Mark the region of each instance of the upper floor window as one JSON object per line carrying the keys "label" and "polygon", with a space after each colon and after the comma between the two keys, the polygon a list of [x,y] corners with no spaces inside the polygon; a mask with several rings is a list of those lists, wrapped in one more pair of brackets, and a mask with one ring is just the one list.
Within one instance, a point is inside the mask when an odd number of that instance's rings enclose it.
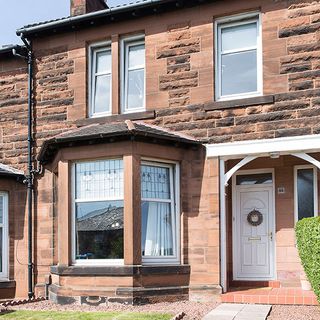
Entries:
{"label": "upper floor window", "polygon": [[123,159],[109,159],[107,160],[102,160],[83,162],[78,162],[74,164],[74,177],[73,188],[74,192],[73,211],[73,262],[80,264],[123,264],[124,254],[124,221],[123,217],[124,199]]}
{"label": "upper floor window", "polygon": [[110,45],[102,44],[104,45],[95,45],[90,47],[90,113],[89,111],[91,117],[103,116],[104,115],[110,115],[111,113],[111,49]]}
{"label": "upper floor window", "polygon": [[122,112],[127,113],[145,110],[145,47],[144,38],[140,36],[141,37],[135,37],[123,39],[122,44],[122,86],[121,90],[122,96]]}
{"label": "upper floor window", "polygon": [[260,16],[256,12],[251,14],[241,15],[216,20],[216,100],[225,100],[255,96],[262,94],[262,62]]}
{"label": "upper floor window", "polygon": [[295,219],[296,221],[300,220],[304,218],[313,217],[318,214],[318,200],[317,175],[317,168],[309,165],[303,166],[296,166],[294,169],[295,172],[294,176],[295,184],[294,182],[295,190]]}

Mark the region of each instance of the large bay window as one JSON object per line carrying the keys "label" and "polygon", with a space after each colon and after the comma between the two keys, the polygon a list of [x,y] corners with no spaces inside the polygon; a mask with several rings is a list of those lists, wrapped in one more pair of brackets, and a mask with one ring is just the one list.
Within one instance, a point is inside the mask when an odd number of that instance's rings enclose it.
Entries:
{"label": "large bay window", "polygon": [[[120,265],[124,263],[124,252],[126,248],[124,237],[126,226],[124,220],[124,209],[126,198],[124,194],[124,169],[124,161],[120,159],[101,160],[74,162],[73,167],[73,246],[73,264],[90,265]],[[141,161],[141,239],[142,263],[147,264],[178,264],[180,260],[180,226],[179,203],[179,166],[175,163],[164,163],[153,161]],[[135,215],[137,213],[133,212],[129,214]]]}
{"label": "large bay window", "polygon": [[178,184],[177,180],[178,174],[178,165],[150,162],[143,162],[141,166],[141,172],[142,222],[142,254],[144,263],[179,263],[179,225],[178,202],[176,201],[178,194]]}
{"label": "large bay window", "polygon": [[78,162],[74,164],[74,221],[73,225],[74,229],[74,252],[73,257],[75,263],[91,263],[122,264],[124,255],[124,225],[123,212],[124,202],[123,159],[110,159],[108,160],[103,160],[84,162]]}

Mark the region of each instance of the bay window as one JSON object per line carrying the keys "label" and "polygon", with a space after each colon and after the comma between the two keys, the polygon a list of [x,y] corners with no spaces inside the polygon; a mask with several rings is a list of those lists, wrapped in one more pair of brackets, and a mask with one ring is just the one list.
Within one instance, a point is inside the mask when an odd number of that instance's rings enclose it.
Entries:
{"label": "bay window", "polygon": [[142,254],[144,263],[179,263],[179,217],[176,198],[178,200],[178,178],[178,165],[150,162],[143,162],[141,166],[141,185],[142,209],[141,213],[142,217]]}
{"label": "bay window", "polygon": [[111,81],[112,83],[111,74],[111,47],[108,45],[96,45],[90,47],[90,55],[91,59],[90,68],[90,117],[96,117],[111,114]]}
{"label": "bay window", "polygon": [[122,111],[125,113],[140,111],[145,109],[145,47],[144,38],[140,36],[141,37],[135,37],[122,40]]}
{"label": "bay window", "polygon": [[218,19],[216,23],[216,28],[215,32],[216,36],[216,100],[224,100],[254,96],[262,94],[262,58],[261,41],[260,18],[259,14],[253,13]]}
{"label": "bay window", "polygon": [[82,264],[91,263],[122,264],[124,255],[124,223],[123,214],[124,200],[123,159],[109,159],[103,160],[83,162],[78,162],[74,164],[74,217],[73,258],[74,262]]}

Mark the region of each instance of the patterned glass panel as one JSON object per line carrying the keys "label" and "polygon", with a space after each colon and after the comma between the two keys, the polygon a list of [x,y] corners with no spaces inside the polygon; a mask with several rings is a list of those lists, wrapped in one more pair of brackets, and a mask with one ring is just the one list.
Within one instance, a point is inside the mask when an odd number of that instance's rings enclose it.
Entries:
{"label": "patterned glass panel", "polygon": [[76,165],[76,199],[88,200],[123,199],[123,162],[120,158],[116,160],[107,160],[78,163]]}
{"label": "patterned glass panel", "polygon": [[297,179],[298,213],[298,220],[305,218],[314,216],[314,176],[313,169],[298,169],[297,174]]}
{"label": "patterned glass panel", "polygon": [[142,165],[141,170],[141,190],[142,198],[145,199],[149,198],[150,199],[170,199],[170,172],[169,168],[147,165]]}

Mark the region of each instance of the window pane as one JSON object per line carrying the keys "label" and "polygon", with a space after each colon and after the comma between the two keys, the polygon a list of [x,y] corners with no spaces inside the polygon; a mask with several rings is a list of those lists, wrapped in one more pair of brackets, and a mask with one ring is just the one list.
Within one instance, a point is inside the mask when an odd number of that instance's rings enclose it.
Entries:
{"label": "window pane", "polygon": [[3,221],[3,211],[4,207],[3,209],[4,204],[4,200],[3,196],[0,196],[0,222],[2,225]]}
{"label": "window pane", "polygon": [[142,202],[142,256],[154,256],[158,257],[163,256],[171,256],[174,254],[173,241],[173,230],[172,215],[171,210],[170,203],[151,202]]}
{"label": "window pane", "polygon": [[169,168],[147,165],[143,165],[141,168],[141,193],[143,199],[149,198],[154,199],[171,199],[170,192],[170,172]]}
{"label": "window pane", "polygon": [[122,159],[118,159],[114,160],[107,160],[78,163],[76,165],[76,198],[84,200],[102,200],[116,198],[116,199],[123,198],[123,163]]}
{"label": "window pane", "polygon": [[140,108],[144,106],[144,69],[140,69],[138,70],[133,70],[128,72],[128,97],[127,108],[130,109]]}
{"label": "window pane", "polygon": [[111,85],[111,76],[109,75],[104,75],[102,76],[96,76],[95,79],[95,83],[94,104],[94,113],[110,112],[110,107]]}
{"label": "window pane", "polygon": [[96,60],[97,58],[96,65],[96,73],[110,73],[111,71],[111,52],[108,50],[104,51],[100,51],[96,53]]}
{"label": "window pane", "polygon": [[76,203],[76,259],[123,259],[123,201],[104,201],[102,202],[98,202]]}
{"label": "window pane", "polygon": [[131,46],[127,47],[129,48],[129,61],[128,66],[129,64],[129,69],[137,67],[140,68],[144,68],[145,62],[145,46],[144,44],[140,44],[140,45]]}
{"label": "window pane", "polygon": [[250,92],[257,92],[257,55],[256,50],[246,52],[238,53],[222,55],[221,59],[222,77],[222,96],[228,95],[245,93]]}
{"label": "window pane", "polygon": [[260,173],[262,174],[257,174],[241,175],[237,175],[236,178],[236,184],[239,185],[245,185],[264,184],[271,184],[272,182],[272,173]]}
{"label": "window pane", "polygon": [[0,272],[3,272],[3,242],[2,244],[3,236],[3,229],[1,226],[0,231]]}
{"label": "window pane", "polygon": [[229,50],[235,50],[248,47],[257,46],[257,22],[236,26],[224,27],[221,30],[221,47],[223,52]]}
{"label": "window pane", "polygon": [[314,217],[314,176],[313,169],[297,169],[297,182],[298,212],[298,216],[299,220],[303,218],[310,217]]}

